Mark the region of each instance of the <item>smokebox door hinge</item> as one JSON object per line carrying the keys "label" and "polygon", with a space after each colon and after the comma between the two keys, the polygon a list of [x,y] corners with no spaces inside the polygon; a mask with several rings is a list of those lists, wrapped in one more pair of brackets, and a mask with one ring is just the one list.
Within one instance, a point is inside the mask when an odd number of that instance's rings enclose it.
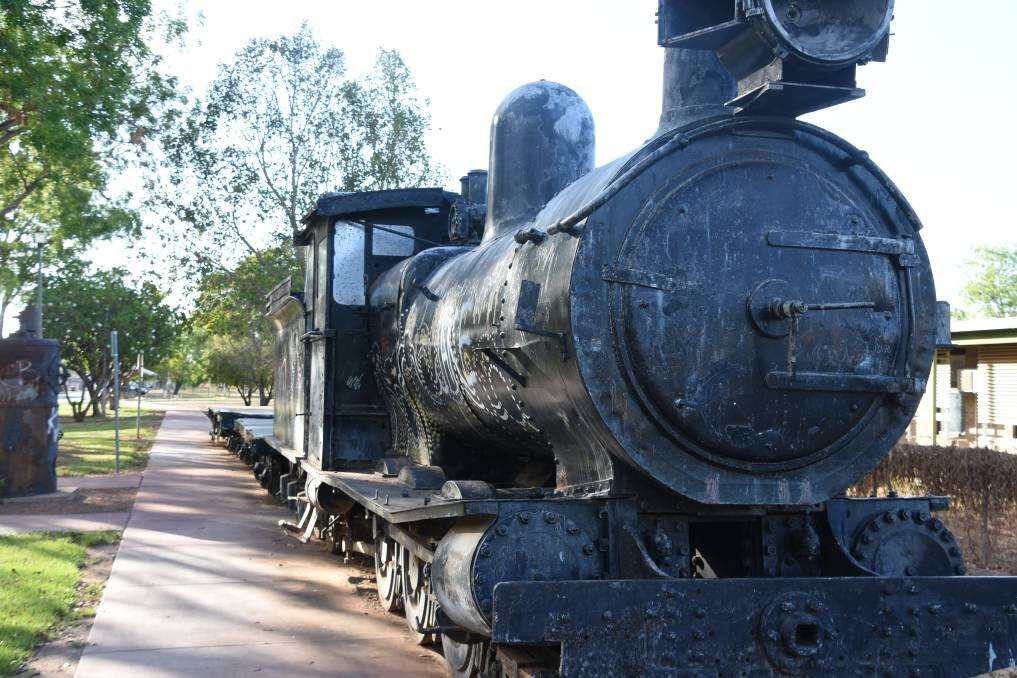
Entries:
{"label": "smokebox door hinge", "polygon": [[898,265],[903,268],[914,267],[920,263],[920,259],[916,253],[914,240],[907,238],[898,239],[833,233],[799,232],[786,231],[772,231],[767,234],[767,243],[774,247],[810,249],[891,255],[896,258]]}
{"label": "smokebox door hinge", "polygon": [[766,384],[770,389],[778,390],[878,393],[885,394],[913,394],[920,393],[924,387],[924,382],[917,378],[876,375],[863,375],[848,373],[834,373],[788,372],[772,371],[766,377]]}

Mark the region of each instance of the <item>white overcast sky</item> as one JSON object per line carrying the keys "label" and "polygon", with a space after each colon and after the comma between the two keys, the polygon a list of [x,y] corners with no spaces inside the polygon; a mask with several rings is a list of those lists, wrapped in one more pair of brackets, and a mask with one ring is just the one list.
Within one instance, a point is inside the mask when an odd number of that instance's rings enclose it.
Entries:
{"label": "white overcast sky", "polygon": [[[490,118],[501,99],[516,86],[538,79],[556,80],[575,89],[591,106],[598,130],[598,163],[604,163],[637,146],[655,130],[661,102],[662,50],[656,45],[655,0],[332,0],[183,0],[189,16],[204,15],[203,25],[193,27],[186,53],[171,55],[168,65],[194,93],[201,93],[223,62],[251,37],[291,33],[306,19],[319,40],[345,51],[351,75],[368,70],[379,47],[399,49],[414,74],[421,94],[429,99],[433,125],[429,148],[454,182],[466,169],[486,167]],[[868,90],[867,98],[807,117],[869,152],[909,198],[926,226],[923,235],[932,257],[940,298],[956,302],[963,279],[960,264],[976,245],[1017,239],[1010,192],[1017,191],[1017,89],[1014,84],[1017,62],[1013,26],[1017,24],[1017,3],[1013,0],[898,0],[889,62],[860,68],[860,84]],[[172,10],[178,0],[156,0],[156,6]]]}

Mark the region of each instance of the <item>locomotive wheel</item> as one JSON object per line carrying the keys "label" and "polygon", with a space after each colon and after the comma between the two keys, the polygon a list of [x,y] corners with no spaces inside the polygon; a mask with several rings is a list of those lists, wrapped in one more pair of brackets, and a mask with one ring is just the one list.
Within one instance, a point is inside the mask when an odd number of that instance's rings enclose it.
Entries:
{"label": "locomotive wheel", "polygon": [[422,633],[418,629],[435,628],[437,621],[437,602],[431,594],[429,574],[429,566],[406,549],[399,547],[401,570],[403,604],[406,618],[412,636],[418,645],[428,645],[437,642],[436,634]]}
{"label": "locomotive wheel", "polygon": [[396,543],[389,539],[378,538],[374,559],[377,585],[380,602],[386,611],[392,612],[401,609],[403,604],[402,595],[401,569],[399,565]]}
{"label": "locomotive wheel", "polygon": [[450,675],[454,678],[495,678],[501,675],[500,667],[495,658],[493,650],[489,641],[467,642],[459,642],[443,634],[441,638],[444,656],[448,665]]}

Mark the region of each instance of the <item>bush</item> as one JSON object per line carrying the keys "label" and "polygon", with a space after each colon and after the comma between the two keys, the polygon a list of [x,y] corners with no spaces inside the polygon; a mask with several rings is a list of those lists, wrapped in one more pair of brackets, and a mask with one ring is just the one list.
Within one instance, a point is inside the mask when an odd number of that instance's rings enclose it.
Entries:
{"label": "bush", "polygon": [[[981,448],[935,447],[901,444],[864,480],[853,489],[855,494],[874,494],[896,492],[900,494],[949,496],[952,501],[952,523],[968,533],[968,549],[982,567],[991,567],[993,543],[1001,538],[1012,537],[1017,520],[1017,455]],[[973,532],[979,532],[979,549],[973,549]]]}

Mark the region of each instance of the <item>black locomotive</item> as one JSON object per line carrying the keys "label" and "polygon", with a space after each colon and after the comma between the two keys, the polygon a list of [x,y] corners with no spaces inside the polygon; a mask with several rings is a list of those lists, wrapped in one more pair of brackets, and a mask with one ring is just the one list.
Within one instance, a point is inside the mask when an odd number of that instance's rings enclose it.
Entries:
{"label": "black locomotive", "polygon": [[307,263],[302,295],[284,283],[271,293],[268,311],[280,335],[274,431],[247,436],[241,446],[266,486],[302,513],[296,527],[308,538],[317,532],[338,551],[374,554],[380,597],[390,611],[401,607],[421,643],[440,639],[453,676],[920,675],[965,676],[1014,665],[1017,648],[1017,580],[967,577],[958,543],[935,514],[949,506],[943,497],[849,498],[844,494],[888,453],[915,413],[948,313],[937,301],[918,216],[868,155],[828,132],[796,120],[803,113],[857,98],[856,66],[886,58],[894,0],[662,0],[658,20],[666,59],[662,127],[641,148],[603,167],[594,168],[594,125],[588,108],[572,90],[543,80],[515,90],[500,107],[493,122],[489,172],[470,172],[459,195],[432,188],[325,195],[294,238]]}

